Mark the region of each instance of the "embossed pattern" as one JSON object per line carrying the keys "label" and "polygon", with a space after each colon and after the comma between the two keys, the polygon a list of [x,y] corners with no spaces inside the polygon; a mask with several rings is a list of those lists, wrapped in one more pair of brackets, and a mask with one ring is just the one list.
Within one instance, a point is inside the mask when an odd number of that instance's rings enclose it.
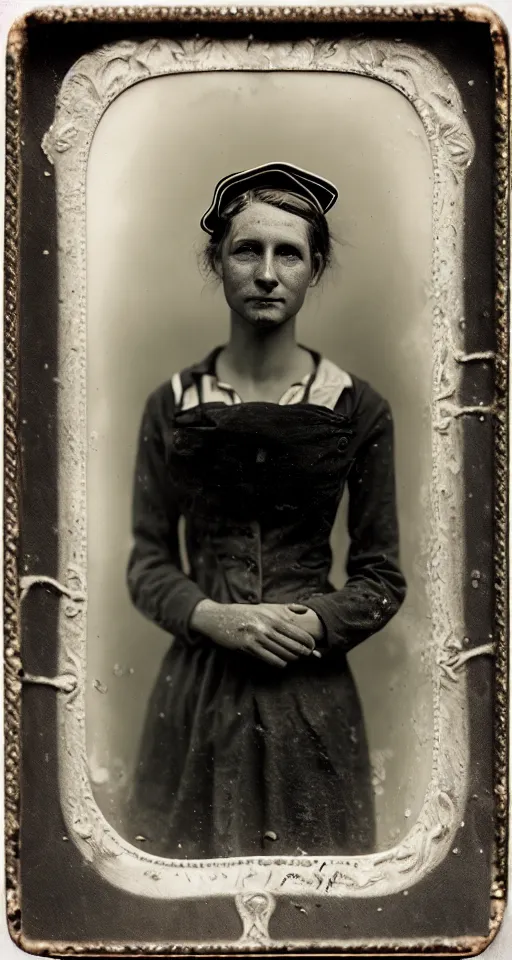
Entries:
{"label": "embossed pattern", "polygon": [[6,231],[4,257],[4,345],[4,611],[5,664],[4,671],[5,779],[6,893],[7,901],[7,913],[13,932],[17,934],[20,928],[20,908],[18,878],[19,838],[19,793],[21,694],[21,662],[19,648],[18,597],[18,547],[19,525],[18,484],[18,322],[17,318],[18,300],[19,189],[20,152],[18,131],[21,93],[19,79],[19,61],[10,53],[7,58],[5,227]]}

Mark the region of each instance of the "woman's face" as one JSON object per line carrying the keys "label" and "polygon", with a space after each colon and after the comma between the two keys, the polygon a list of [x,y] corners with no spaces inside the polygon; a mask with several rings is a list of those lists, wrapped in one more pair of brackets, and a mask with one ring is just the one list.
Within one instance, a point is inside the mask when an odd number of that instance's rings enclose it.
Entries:
{"label": "woman's face", "polygon": [[223,282],[225,296],[230,309],[244,320],[255,326],[279,326],[296,315],[302,307],[308,288],[316,283],[319,267],[312,263],[308,234],[308,224],[300,217],[265,203],[252,203],[234,217],[222,246],[219,262],[219,272]]}

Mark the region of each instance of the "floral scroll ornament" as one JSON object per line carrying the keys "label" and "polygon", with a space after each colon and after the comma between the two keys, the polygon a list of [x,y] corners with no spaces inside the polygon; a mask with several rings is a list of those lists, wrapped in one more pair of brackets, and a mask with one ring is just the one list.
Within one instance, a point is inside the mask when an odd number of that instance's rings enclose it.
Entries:
{"label": "floral scroll ornament", "polygon": [[[65,77],[57,101],[54,122],[44,138],[43,149],[56,170],[60,264],[60,480],[61,580],[66,583],[71,560],[78,572],[84,602],[74,603],[75,617],[63,605],[60,621],[61,669],[64,674],[73,662],[77,689],[69,710],[61,700],[61,801],[69,836],[105,879],[137,895],[156,897],[234,896],[243,926],[241,946],[272,944],[267,928],[276,896],[346,897],[381,896],[407,890],[448,855],[466,803],[468,748],[464,662],[466,657],[452,639],[463,636],[460,544],[462,537],[461,418],[474,412],[458,405],[463,347],[460,321],[463,314],[462,260],[464,175],[473,155],[473,143],[456,86],[438,61],[423,50],[397,41],[321,40],[267,43],[248,38],[241,40],[175,39],[128,40],[98,49],[78,60]],[[432,478],[430,493],[432,528],[429,549],[434,722],[432,777],[420,814],[403,841],[381,853],[357,857],[235,858],[212,861],[184,861],[159,858],[134,847],[114,830],[96,805],[88,772],[85,743],[87,511],[86,485],[87,433],[86,402],[86,174],[90,147],[97,124],[114,99],[135,84],[157,77],[202,71],[298,71],[302,70],[357,75],[389,84],[412,104],[423,124],[430,147],[433,171],[433,260],[428,295],[432,318],[433,383]]]}

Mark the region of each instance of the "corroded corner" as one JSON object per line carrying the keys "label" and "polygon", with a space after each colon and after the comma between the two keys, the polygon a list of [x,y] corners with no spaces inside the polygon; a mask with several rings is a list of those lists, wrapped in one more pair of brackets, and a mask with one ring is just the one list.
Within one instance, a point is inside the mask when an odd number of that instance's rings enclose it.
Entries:
{"label": "corroded corner", "polygon": [[25,15],[15,19],[12,23],[8,31],[6,47],[7,55],[17,59],[21,56],[26,42],[27,17]]}
{"label": "corroded corner", "polygon": [[500,40],[504,42],[508,40],[508,30],[501,16],[492,8],[479,4],[469,4],[460,8],[466,20],[473,22],[489,24],[491,37],[494,43]]}

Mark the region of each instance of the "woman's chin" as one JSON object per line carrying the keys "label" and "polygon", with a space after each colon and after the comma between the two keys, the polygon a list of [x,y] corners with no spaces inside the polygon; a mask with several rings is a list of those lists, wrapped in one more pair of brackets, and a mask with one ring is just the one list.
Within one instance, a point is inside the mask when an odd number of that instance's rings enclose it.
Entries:
{"label": "woman's chin", "polygon": [[288,317],[280,315],[264,312],[260,313],[254,313],[244,318],[248,324],[257,329],[272,329],[280,326],[287,322]]}

